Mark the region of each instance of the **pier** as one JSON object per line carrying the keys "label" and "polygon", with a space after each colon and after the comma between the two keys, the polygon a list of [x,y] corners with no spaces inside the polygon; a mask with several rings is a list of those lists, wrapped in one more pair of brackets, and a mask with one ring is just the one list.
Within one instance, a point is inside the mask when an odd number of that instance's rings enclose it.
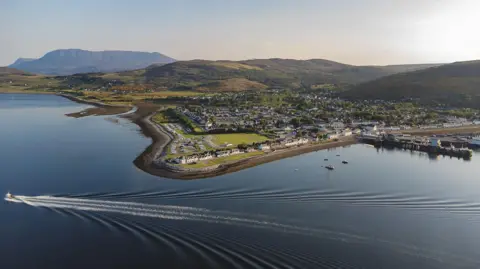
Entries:
{"label": "pier", "polygon": [[[432,154],[444,155],[466,159],[470,159],[472,156],[472,150],[463,146],[468,146],[468,142],[464,141],[456,141],[449,137],[449,139],[432,137],[415,137],[389,134],[387,135],[363,135],[358,137],[360,142],[372,145],[376,147],[384,147],[404,149],[426,152]],[[455,145],[460,146],[458,149]],[[441,140],[445,139],[445,141]]]}

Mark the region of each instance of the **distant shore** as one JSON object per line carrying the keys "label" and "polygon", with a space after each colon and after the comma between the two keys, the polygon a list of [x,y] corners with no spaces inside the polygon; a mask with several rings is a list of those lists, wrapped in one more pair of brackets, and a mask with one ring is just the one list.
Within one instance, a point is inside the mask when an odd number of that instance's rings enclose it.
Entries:
{"label": "distant shore", "polygon": [[130,106],[123,105],[119,105],[107,104],[97,101],[89,100],[85,100],[72,95],[66,94],[56,94],[59,96],[66,98],[70,100],[78,103],[85,104],[93,105],[99,107],[108,107],[106,108],[115,107],[128,107]]}
{"label": "distant shore", "polygon": [[53,95],[57,94],[57,93],[49,91],[42,91],[30,90],[16,89],[12,89],[0,88],[0,94],[39,94]]}
{"label": "distant shore", "polygon": [[78,103],[90,105],[95,106],[92,108],[88,108],[82,111],[73,113],[66,114],[66,116],[77,118],[93,115],[114,115],[123,114],[131,112],[134,108],[133,106],[121,105],[117,105],[107,104],[97,101],[89,100],[85,100],[72,95],[64,94],[57,94],[57,95]]}

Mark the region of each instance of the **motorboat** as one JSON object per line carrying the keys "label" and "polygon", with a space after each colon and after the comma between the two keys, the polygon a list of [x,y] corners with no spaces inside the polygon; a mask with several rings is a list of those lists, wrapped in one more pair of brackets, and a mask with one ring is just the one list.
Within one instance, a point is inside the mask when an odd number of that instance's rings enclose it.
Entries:
{"label": "motorboat", "polygon": [[5,196],[5,200],[13,202],[22,202],[22,200],[15,196],[11,194],[9,193],[11,192],[7,192],[7,194]]}
{"label": "motorboat", "polygon": [[328,165],[324,167],[328,169],[330,170],[334,170],[334,166],[332,165]]}
{"label": "motorboat", "polygon": [[341,162],[344,164],[348,164],[348,161],[344,160]]}
{"label": "motorboat", "polygon": [[328,161],[328,158],[325,158],[324,161]]}

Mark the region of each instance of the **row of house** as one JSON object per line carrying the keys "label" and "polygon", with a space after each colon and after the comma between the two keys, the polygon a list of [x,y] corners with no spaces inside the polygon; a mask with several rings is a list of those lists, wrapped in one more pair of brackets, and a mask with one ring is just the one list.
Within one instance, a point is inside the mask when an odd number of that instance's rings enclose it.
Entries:
{"label": "row of house", "polygon": [[[206,152],[198,154],[195,154],[187,156],[182,156],[172,160],[174,163],[181,164],[188,164],[211,159],[215,158],[224,157],[232,155],[244,153],[245,152],[238,149],[230,149],[228,150],[218,151],[212,154],[211,152]],[[251,150],[251,148],[250,148],[246,150],[246,152],[252,151]]]}

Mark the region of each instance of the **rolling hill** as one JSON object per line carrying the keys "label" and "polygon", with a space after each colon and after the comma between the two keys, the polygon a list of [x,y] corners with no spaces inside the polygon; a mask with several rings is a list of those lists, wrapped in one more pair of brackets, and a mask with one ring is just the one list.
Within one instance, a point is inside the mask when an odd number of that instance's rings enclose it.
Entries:
{"label": "rolling hill", "polygon": [[480,107],[480,60],[475,61],[458,62],[411,72],[397,74],[381,78],[361,84],[348,91],[341,93],[342,97],[354,99],[369,99],[400,100],[406,98],[413,98],[418,99],[423,103],[442,103],[457,106],[476,107]]}
{"label": "rolling hill", "polygon": [[[144,75],[147,82],[156,85],[160,85],[170,89],[189,90],[203,89],[215,82],[234,79],[259,83],[266,87],[277,88],[309,88],[313,85],[324,84],[350,85],[372,80],[414,68],[417,65],[397,66],[354,66],[321,59],[303,60],[281,59],[256,59],[244,61],[209,61],[203,60],[181,61],[159,66],[152,66],[146,69]],[[419,65],[415,68],[425,68],[432,65]],[[237,91],[243,87],[236,87]]]}
{"label": "rolling hill", "polygon": [[8,67],[13,67],[20,70],[32,73],[48,75],[69,75],[79,73],[106,72],[114,72],[144,68],[153,64],[164,64],[173,62],[176,60],[159,53],[138,52],[128,51],[91,51],[76,49],[62,49],[49,52],[39,59],[19,59]]}
{"label": "rolling hill", "polygon": [[[346,89],[358,84],[408,70],[426,68],[433,65],[366,66],[355,66],[322,59],[303,60],[281,59],[257,59],[242,61],[214,61],[202,60],[180,61],[164,64],[152,64],[145,68],[118,72],[98,72],[99,67],[88,67],[92,57],[83,57],[83,52],[77,57],[72,56],[70,51],[65,57],[55,55],[61,52],[57,52],[52,56],[45,56],[38,60],[18,62],[20,66],[28,65],[34,67],[48,58],[53,69],[49,73],[72,71],[74,75],[60,75],[53,77],[49,77],[47,85],[58,85],[58,89],[62,88],[77,89],[107,89],[115,86],[117,90],[135,89],[139,91],[152,90],[157,91],[162,90],[212,92],[227,92],[251,90],[278,89],[319,89],[326,85],[330,87]],[[111,65],[109,69],[113,69],[117,60],[109,60],[105,67]]]}
{"label": "rolling hill", "polygon": [[29,73],[13,68],[7,67],[0,67],[0,76],[17,75],[29,75]]}

